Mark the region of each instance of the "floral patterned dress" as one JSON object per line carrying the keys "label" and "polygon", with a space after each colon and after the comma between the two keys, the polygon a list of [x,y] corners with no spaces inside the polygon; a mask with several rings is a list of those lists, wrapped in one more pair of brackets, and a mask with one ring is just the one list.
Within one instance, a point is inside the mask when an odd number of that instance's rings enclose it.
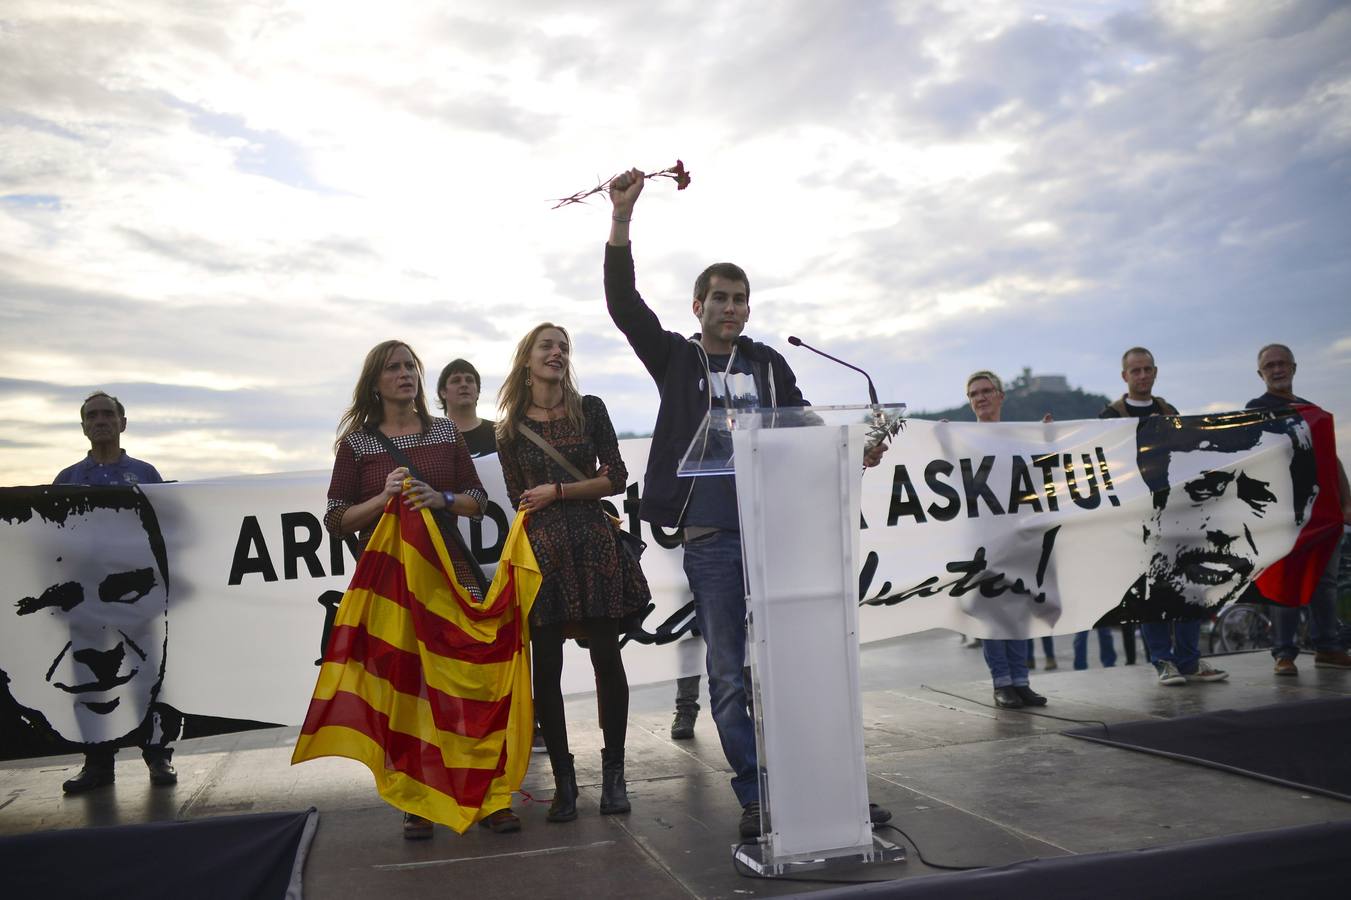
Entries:
{"label": "floral patterned dress", "polygon": [[[551,626],[595,619],[630,619],[644,612],[651,595],[641,569],[617,548],[614,527],[599,500],[558,500],[530,516],[526,531],[544,578],[530,614],[532,626]],[[545,422],[524,418],[521,425],[536,432],[582,473],[596,473],[599,464],[607,466],[613,493],[622,493],[627,485],[627,470],[620,455],[616,436],[603,401],[589,394],[582,399],[585,427],[581,434],[566,417]],[[575,480],[531,440],[518,434],[511,442],[499,445],[499,457],[512,508],[516,508],[523,491],[538,485]]]}

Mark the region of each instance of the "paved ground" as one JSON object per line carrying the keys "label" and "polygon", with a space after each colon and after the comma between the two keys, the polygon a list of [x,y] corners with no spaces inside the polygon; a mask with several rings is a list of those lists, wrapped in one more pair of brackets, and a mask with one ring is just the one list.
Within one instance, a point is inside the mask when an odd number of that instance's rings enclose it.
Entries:
{"label": "paved ground", "polygon": [[[319,900],[394,896],[557,897],[729,898],[779,895],[818,889],[822,884],[747,879],[734,870],[729,857],[739,815],[712,722],[701,715],[694,741],[672,742],[668,735],[673,684],[634,690],[628,751],[632,815],[598,816],[599,746],[593,695],[572,698],[568,710],[582,791],[581,818],[565,826],[545,823],[544,814],[552,784],[546,759],[538,756],[517,806],[526,826],[519,834],[499,836],[477,828],[462,837],[442,828],[430,842],[402,841],[398,814],[377,799],[365,768],[339,759],[288,765],[296,729],[275,729],[180,742],[175,759],[181,782],[172,789],[150,789],[139,758],[123,752],[116,786],[76,798],[63,798],[59,783],[79,769],[77,756],[0,763],[0,835],[51,829],[317,807],[322,817],[306,872],[307,897]],[[997,865],[1031,857],[1129,849],[1283,826],[1351,818],[1350,804],[1186,764],[1064,737],[1065,721],[991,708],[988,678],[978,650],[963,649],[949,632],[928,632],[869,647],[862,656],[871,798],[890,807],[911,851],[908,862],[830,872],[826,877],[861,880],[916,877],[940,872],[919,859],[945,865]],[[1315,670],[1308,656],[1299,679],[1274,679],[1266,653],[1217,658],[1233,675],[1226,683],[1159,688],[1149,666],[1033,673],[1033,686],[1052,700],[1045,713],[1070,719],[1116,722],[1351,693],[1351,673]],[[1069,639],[1061,638],[1060,662],[1069,662]]]}

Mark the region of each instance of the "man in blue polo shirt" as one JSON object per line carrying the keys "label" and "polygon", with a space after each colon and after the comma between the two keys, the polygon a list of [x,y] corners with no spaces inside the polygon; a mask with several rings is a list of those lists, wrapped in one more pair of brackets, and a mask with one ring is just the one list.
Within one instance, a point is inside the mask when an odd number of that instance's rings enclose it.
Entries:
{"label": "man in blue polo shirt", "polygon": [[113,486],[159,483],[164,481],[153,465],[129,456],[120,446],[120,439],[127,426],[124,407],[118,399],[100,391],[96,391],[85,400],[81,407],[82,429],[92,448],[84,459],[60,472],[53,483],[58,484]]}
{"label": "man in blue polo shirt", "polygon": [[[163,479],[153,465],[130,456],[120,447],[120,439],[127,426],[124,405],[116,398],[102,391],[95,391],[81,405],[81,422],[83,432],[90,442],[90,451],[84,459],[60,472],[53,483],[60,485],[124,486],[162,483]],[[153,785],[162,786],[176,784],[177,775],[171,761],[173,751],[159,712],[154,712],[152,706],[150,729],[141,750]],[[84,766],[76,776],[63,784],[63,791],[69,795],[112,784],[114,780],[113,762],[116,751],[113,747],[99,745],[86,751]]]}

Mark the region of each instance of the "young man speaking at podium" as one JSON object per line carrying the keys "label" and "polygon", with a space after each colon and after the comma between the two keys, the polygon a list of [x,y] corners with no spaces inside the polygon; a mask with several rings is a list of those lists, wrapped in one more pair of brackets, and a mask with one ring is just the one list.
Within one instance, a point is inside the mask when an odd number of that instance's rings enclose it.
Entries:
{"label": "young man speaking at podium", "polygon": [[[695,281],[692,309],[702,331],[690,337],[665,329],[637,291],[629,233],[634,207],[645,183],[642,171],[633,168],[611,180],[612,220],[605,258],[604,281],[608,311],[658,386],[660,399],[642,495],[641,518],[658,526],[683,528],[684,567],[695,602],[697,622],[707,647],[706,663],[713,717],[726,758],[733,770],[732,787],[743,810],[739,825],[742,838],[757,838],[761,830],[755,730],[748,711],[744,677],[747,612],[734,475],[677,478],[678,462],[711,409],[807,406],[790,366],[779,352],[742,334],[750,314],[748,278],[742,269],[731,263],[716,263],[702,272]],[[876,465],[885,449],[879,445],[865,453],[865,465]],[[876,806],[870,808],[873,823],[889,820],[892,814]]]}

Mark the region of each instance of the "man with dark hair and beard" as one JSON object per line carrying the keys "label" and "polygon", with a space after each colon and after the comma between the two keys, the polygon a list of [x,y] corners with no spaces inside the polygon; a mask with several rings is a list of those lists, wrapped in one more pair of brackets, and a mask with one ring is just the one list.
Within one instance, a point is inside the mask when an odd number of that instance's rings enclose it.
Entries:
{"label": "man with dark hair and beard", "polygon": [[[1341,630],[1336,611],[1337,593],[1337,576],[1341,555],[1340,541],[1320,576],[1309,602],[1311,627],[1310,635],[1315,647],[1315,668],[1351,669],[1351,659],[1341,638]],[[1284,344],[1272,343],[1261,348],[1258,355],[1258,372],[1268,391],[1247,403],[1248,409],[1275,409],[1297,404],[1315,405],[1293,393],[1293,378],[1297,368],[1292,351]],[[1277,606],[1272,612],[1275,637],[1272,653],[1275,660],[1274,673],[1279,676],[1293,677],[1298,675],[1295,659],[1299,652],[1296,641],[1299,611],[1297,607]],[[1344,468],[1338,459],[1338,495],[1344,524],[1351,524],[1351,491]],[[1334,489],[1330,484],[1323,489]]]}

